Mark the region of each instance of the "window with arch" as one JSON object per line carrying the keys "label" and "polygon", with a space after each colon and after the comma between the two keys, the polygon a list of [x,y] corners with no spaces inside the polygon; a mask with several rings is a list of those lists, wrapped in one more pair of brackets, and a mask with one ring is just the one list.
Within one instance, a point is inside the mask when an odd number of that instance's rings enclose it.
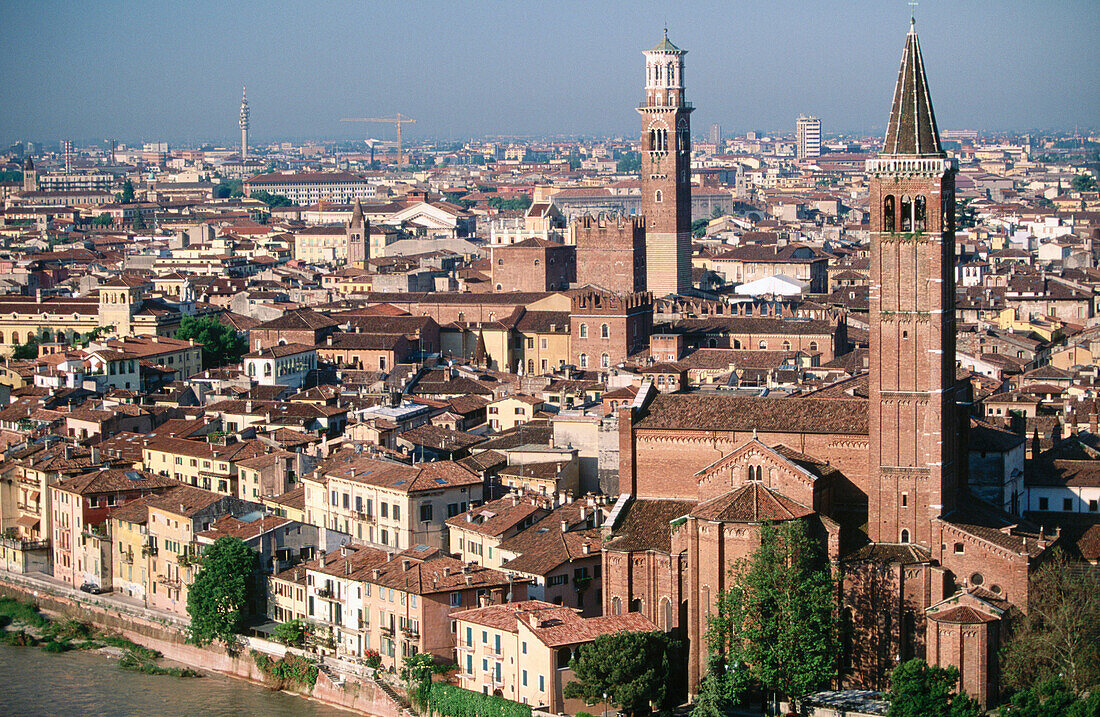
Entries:
{"label": "window with arch", "polygon": [[614,615],[620,615],[622,611],[622,603],[620,597],[616,597],[612,599],[611,612]]}
{"label": "window with arch", "polygon": [[732,343],[733,343],[733,349],[742,349],[742,344],[740,340],[738,339],[734,339]]}
{"label": "window with arch", "polygon": [[605,352],[601,356],[600,362],[601,368],[610,368],[610,358],[609,354]]}
{"label": "window with arch", "polygon": [[655,202],[658,203],[662,203],[663,201],[663,195],[662,190],[656,190],[655,195]]}
{"label": "window with arch", "polygon": [[766,340],[760,340],[758,346],[760,350],[766,350],[767,348],[767,344]]}
{"label": "window with arch", "polygon": [[534,266],[536,266],[536,267],[540,265],[540,260],[536,258],[535,260],[534,258]]}
{"label": "window with arch", "polygon": [[912,199],[907,195],[902,195],[900,203],[900,229],[903,233],[912,231]]}
{"label": "window with arch", "polygon": [[903,529],[900,534],[900,542],[907,545],[910,541],[910,534],[907,529]]}
{"label": "window with arch", "polygon": [[609,324],[603,323],[600,328],[600,335],[601,339],[610,339],[610,333]]}
{"label": "window with arch", "polygon": [[588,336],[587,324],[582,323],[579,327],[579,338],[587,338]]}
{"label": "window with arch", "polygon": [[887,195],[883,201],[883,230],[887,232],[891,232],[895,231],[895,197],[892,195]]}
{"label": "window with arch", "polygon": [[809,344],[809,350],[812,351],[817,351],[818,349],[818,343],[815,341],[811,341]]}
{"label": "window with arch", "polygon": [[783,343],[783,350],[786,351],[790,351],[791,349],[791,342],[788,340],[784,340]]}
{"label": "window with arch", "polygon": [[758,465],[749,466],[749,480],[752,481],[758,482],[762,481],[762,467]]}
{"label": "window with arch", "polygon": [[527,371],[529,375],[535,373],[535,368],[534,359],[528,359],[527,364]]}
{"label": "window with arch", "polygon": [[583,353],[579,357],[579,362],[580,368],[588,368],[588,359],[587,354]]}
{"label": "window with arch", "polygon": [[496,286],[496,290],[498,291],[502,291],[502,285],[501,283],[497,283]]}
{"label": "window with arch", "polygon": [[672,629],[672,608],[670,600],[666,598],[661,599],[660,617],[662,630],[669,631]]}
{"label": "window with arch", "polygon": [[926,198],[922,195],[918,195],[915,199],[913,210],[914,231],[922,231],[926,230],[927,221],[926,214]]}
{"label": "window with arch", "polygon": [[642,612],[643,605],[643,601],[639,598],[635,598],[630,601],[629,610],[631,612]]}

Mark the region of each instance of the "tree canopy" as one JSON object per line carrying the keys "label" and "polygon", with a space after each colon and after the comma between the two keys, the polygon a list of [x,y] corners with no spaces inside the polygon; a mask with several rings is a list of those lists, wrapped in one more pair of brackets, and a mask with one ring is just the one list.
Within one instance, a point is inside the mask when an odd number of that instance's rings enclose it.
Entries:
{"label": "tree canopy", "polygon": [[134,202],[135,196],[134,186],[130,179],[126,179],[124,183],[121,191],[117,196],[118,201],[123,204],[128,204]]}
{"label": "tree canopy", "polygon": [[176,333],[175,338],[183,340],[193,339],[202,345],[203,367],[214,368],[229,364],[237,363],[248,348],[246,339],[230,326],[222,323],[214,316],[186,316],[181,322],[180,328]]}
{"label": "tree canopy", "polygon": [[188,592],[187,611],[191,619],[190,640],[201,646],[217,640],[229,645],[243,624],[249,600],[257,590],[254,575],[258,562],[258,554],[238,538],[222,537],[204,550],[201,560],[201,566]]}
{"label": "tree canopy", "polygon": [[27,337],[26,343],[15,345],[12,354],[12,358],[17,359],[37,359],[39,352],[38,348],[39,344],[39,340],[37,335],[32,334]]}
{"label": "tree canopy", "polygon": [[886,717],[977,717],[981,712],[976,702],[966,695],[964,691],[955,692],[959,679],[959,672],[955,667],[943,668],[930,666],[922,659],[916,658],[898,665],[891,674],[891,686],[887,698],[891,703]]}
{"label": "tree canopy", "polygon": [[641,169],[641,157],[639,153],[635,152],[625,153],[618,161],[616,169],[618,174],[631,174],[640,173]]}
{"label": "tree canopy", "polygon": [[564,695],[568,698],[580,698],[591,704],[603,701],[605,696],[629,715],[649,713],[651,704],[661,713],[670,713],[676,702],[677,673],[670,657],[678,652],[678,643],[664,632],[623,632],[601,635],[591,643],[581,646],[570,664],[576,679],[565,686]]}
{"label": "tree canopy", "polygon": [[256,199],[266,204],[271,208],[280,207],[294,206],[294,202],[284,195],[278,194],[272,194],[265,191],[261,190],[252,192],[251,198]]}
{"label": "tree canopy", "polygon": [[1000,717],[1097,717],[1100,713],[1100,691],[1093,690],[1087,698],[1081,698],[1073,694],[1062,680],[1055,678],[1041,682],[1033,688],[1021,690],[1011,697],[1010,702],[1000,709]]}
{"label": "tree canopy", "polygon": [[94,226],[110,226],[113,220],[110,214],[106,212],[103,212],[93,219],[91,223]]}
{"label": "tree canopy", "polygon": [[1095,191],[1097,187],[1094,177],[1088,174],[1081,174],[1074,177],[1072,181],[1072,187],[1075,192],[1088,192]]}
{"label": "tree canopy", "polygon": [[1007,686],[1017,689],[1025,689],[1059,676],[1076,694],[1100,685],[1100,573],[1094,570],[1081,570],[1072,565],[1063,551],[1056,548],[1050,557],[1030,578],[1027,615],[1021,617],[1002,653],[1002,670]]}
{"label": "tree canopy", "polygon": [[222,180],[214,187],[214,198],[222,199],[227,198],[235,198],[243,196],[243,182],[240,180]]}
{"label": "tree canopy", "polygon": [[701,689],[711,691],[704,698],[720,706],[738,705],[752,682],[766,690],[786,694],[793,702],[828,684],[836,674],[838,649],[835,583],[804,523],[800,521],[778,523],[764,523],[761,527],[761,544],[748,559],[739,560],[731,571],[731,587],[718,595],[716,609],[710,618],[706,638],[709,651],[709,677],[702,682]]}

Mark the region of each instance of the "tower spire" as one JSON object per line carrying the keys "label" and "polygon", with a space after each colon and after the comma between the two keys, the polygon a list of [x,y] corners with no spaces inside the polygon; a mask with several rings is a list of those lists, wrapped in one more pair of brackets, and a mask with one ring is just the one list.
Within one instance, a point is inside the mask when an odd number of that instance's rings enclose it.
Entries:
{"label": "tower spire", "polygon": [[250,125],[250,109],[246,93],[246,87],[242,84],[242,98],[240,108],[240,115],[239,126],[241,130],[241,155],[242,159],[247,158],[248,146],[248,132]]}
{"label": "tower spire", "polygon": [[918,39],[915,29],[915,18],[911,18],[911,25],[908,33],[894,94],[890,118],[882,152],[885,155],[911,155],[931,157],[945,157],[940,141]]}

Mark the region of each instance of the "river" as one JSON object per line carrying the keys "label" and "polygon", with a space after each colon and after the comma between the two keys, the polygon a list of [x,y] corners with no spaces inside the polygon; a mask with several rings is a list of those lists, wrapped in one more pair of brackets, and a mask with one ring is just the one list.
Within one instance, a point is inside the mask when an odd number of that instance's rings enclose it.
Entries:
{"label": "river", "polygon": [[7,717],[39,716],[88,717],[232,717],[254,715],[269,717],[347,717],[353,713],[221,675],[205,673],[202,678],[190,679],[142,674],[122,670],[115,660],[100,654],[76,651],[59,654],[46,653],[36,648],[17,648],[0,646],[0,715]]}

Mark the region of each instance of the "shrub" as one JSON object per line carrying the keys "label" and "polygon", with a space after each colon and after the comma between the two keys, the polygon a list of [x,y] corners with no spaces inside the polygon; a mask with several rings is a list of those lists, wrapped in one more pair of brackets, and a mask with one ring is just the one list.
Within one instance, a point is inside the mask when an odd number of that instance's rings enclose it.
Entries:
{"label": "shrub", "polygon": [[429,704],[432,712],[447,717],[531,717],[531,707],[499,697],[484,694],[467,690],[443,683],[437,682],[432,684],[429,697]]}

